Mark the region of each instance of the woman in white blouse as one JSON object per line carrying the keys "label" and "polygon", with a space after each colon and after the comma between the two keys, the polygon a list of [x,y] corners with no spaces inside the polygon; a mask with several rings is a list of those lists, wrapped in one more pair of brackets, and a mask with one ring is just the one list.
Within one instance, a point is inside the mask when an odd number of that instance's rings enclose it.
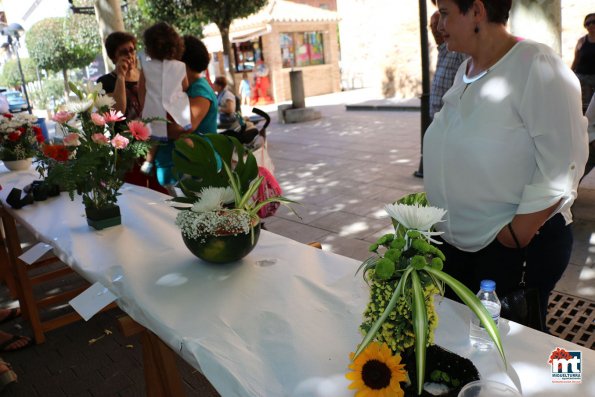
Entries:
{"label": "woman in white blouse", "polygon": [[544,319],[548,296],[568,264],[572,243],[570,207],[575,199],[578,182],[583,172],[587,156],[586,120],[582,115],[579,82],[573,73],[550,48],[542,44],[512,36],[505,28],[512,0],[438,0],[440,16],[439,28],[450,50],[465,53],[470,56],[460,67],[452,87],[443,97],[444,106],[426,132],[423,148],[425,190],[432,205],[447,209],[446,222],[438,225],[443,234],[446,259],[445,270],[463,282],[472,290],[478,290],[481,279],[494,279],[500,296],[519,286],[523,260],[527,260],[527,274],[525,280],[529,285],[539,288]]}

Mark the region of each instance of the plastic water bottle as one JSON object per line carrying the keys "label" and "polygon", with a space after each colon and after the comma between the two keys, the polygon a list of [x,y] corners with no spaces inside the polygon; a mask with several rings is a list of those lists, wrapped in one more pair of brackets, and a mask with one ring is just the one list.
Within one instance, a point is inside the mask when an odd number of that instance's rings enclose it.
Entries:
{"label": "plastic water bottle", "polygon": [[[495,292],[496,284],[493,280],[483,280],[480,284],[480,290],[476,295],[491,315],[497,326],[499,321],[501,308],[501,304]],[[472,312],[470,327],[470,340],[472,345],[479,350],[486,350],[491,349],[494,345],[492,340],[485,328],[481,324],[479,318]]]}

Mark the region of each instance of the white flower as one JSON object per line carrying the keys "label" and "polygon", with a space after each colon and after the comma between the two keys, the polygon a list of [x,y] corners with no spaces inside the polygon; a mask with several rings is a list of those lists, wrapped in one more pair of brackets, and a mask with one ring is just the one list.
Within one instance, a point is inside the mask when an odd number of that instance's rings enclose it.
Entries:
{"label": "white flower", "polygon": [[234,199],[234,195],[233,190],[229,187],[224,188],[220,187],[210,187],[202,189],[200,199],[195,203],[193,205],[191,210],[198,213],[211,211],[222,208],[223,204],[232,202]]}
{"label": "white flower", "polygon": [[446,214],[446,210],[440,208],[428,206],[426,207],[417,205],[391,204],[385,206],[386,212],[400,224],[406,228],[421,231],[429,231],[434,224],[443,221],[442,217]]}
{"label": "white flower", "polygon": [[95,108],[100,109],[105,108],[103,107],[111,108],[115,105],[115,101],[112,97],[105,95],[98,95],[95,100],[94,104]]}
{"label": "white flower", "polygon": [[91,108],[92,105],[93,107],[93,100],[89,99],[85,99],[87,100],[72,100],[67,103],[67,108],[69,112],[74,113],[82,113],[86,111]]}

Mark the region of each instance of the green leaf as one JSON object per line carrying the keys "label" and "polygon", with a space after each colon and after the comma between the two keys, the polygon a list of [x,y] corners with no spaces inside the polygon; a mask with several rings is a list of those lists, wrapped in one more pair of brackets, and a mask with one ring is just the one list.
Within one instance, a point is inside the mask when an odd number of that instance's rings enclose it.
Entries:
{"label": "green leaf", "polygon": [[422,394],[425,374],[426,360],[426,350],[428,329],[427,324],[427,315],[423,290],[419,277],[416,271],[411,271],[411,282],[413,289],[413,298],[412,305],[413,325],[415,336],[415,354],[416,360],[417,382],[418,395]]}
{"label": "green leaf", "polygon": [[498,327],[487,310],[475,294],[464,285],[453,277],[439,270],[434,269],[431,267],[426,267],[424,270],[446,283],[459,297],[478,317],[486,330],[494,342],[506,367],[507,363],[500,337]]}
{"label": "green leaf", "polygon": [[368,346],[371,341],[375,338],[378,331],[382,325],[384,323],[395,306],[400,296],[402,295],[410,273],[412,272],[412,268],[408,268],[405,272],[399,281],[396,287],[390,300],[381,316],[378,319],[372,326],[363,339],[355,353],[353,359],[355,360],[360,353]]}

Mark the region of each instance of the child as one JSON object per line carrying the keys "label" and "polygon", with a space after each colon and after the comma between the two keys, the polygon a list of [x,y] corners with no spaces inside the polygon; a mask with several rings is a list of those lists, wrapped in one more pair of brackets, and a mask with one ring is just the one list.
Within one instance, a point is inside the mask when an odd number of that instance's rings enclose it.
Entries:
{"label": "child", "polygon": [[[159,22],[148,28],[143,35],[144,44],[147,57],[142,63],[142,70],[139,82],[139,96],[143,110],[142,117],[147,118],[158,117],[171,120],[187,130],[191,128],[190,110],[188,97],[185,92],[188,87],[185,64],[179,60],[184,52],[184,41],[173,28],[164,22]],[[167,124],[163,121],[154,121],[148,125],[153,139],[161,141],[167,141]],[[146,160],[141,168],[142,172],[147,173],[151,171],[157,146],[152,149],[147,155]]]}
{"label": "child", "polygon": [[250,80],[249,82],[248,76],[246,72],[244,72],[242,78],[242,82],[241,80],[240,86],[241,104],[244,105],[250,105],[251,89]]}

